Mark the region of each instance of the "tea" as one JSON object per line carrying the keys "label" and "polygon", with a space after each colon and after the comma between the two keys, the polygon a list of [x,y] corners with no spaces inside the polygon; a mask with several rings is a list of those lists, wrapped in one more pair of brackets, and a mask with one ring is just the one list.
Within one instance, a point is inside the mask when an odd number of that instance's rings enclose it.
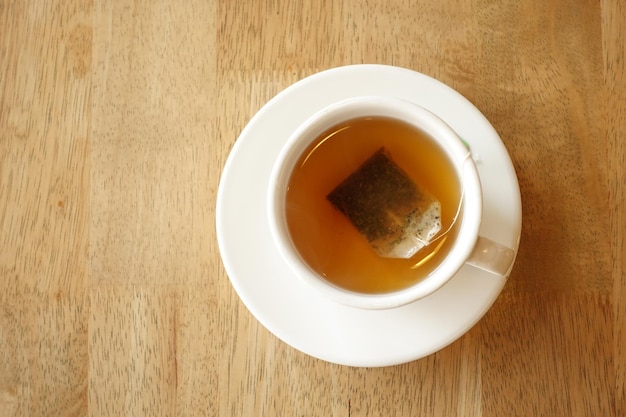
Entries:
{"label": "tea", "polygon": [[[331,283],[343,288],[362,293],[384,293],[398,290],[411,286],[425,277],[444,259],[454,240],[456,230],[454,220],[459,207],[461,194],[459,182],[451,163],[445,153],[434,140],[407,123],[390,118],[380,117],[363,117],[344,122],[329,129],[317,137],[299,159],[290,177],[286,197],[286,219],[292,240],[300,255],[312,269]],[[368,241],[343,214],[330,203],[327,196],[332,190],[382,147],[415,183],[428,190],[441,204],[441,230],[451,231],[407,260],[381,257],[373,250]]]}

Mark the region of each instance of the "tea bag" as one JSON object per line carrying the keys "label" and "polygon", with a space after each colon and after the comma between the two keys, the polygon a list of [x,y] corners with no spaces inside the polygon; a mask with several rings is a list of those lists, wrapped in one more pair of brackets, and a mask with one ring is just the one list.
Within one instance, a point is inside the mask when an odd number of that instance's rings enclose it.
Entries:
{"label": "tea bag", "polygon": [[441,203],[425,189],[412,181],[407,175],[392,159],[385,149],[381,148],[327,195],[327,199],[350,220],[357,230],[366,237],[370,245],[379,256],[390,258],[410,258],[429,243],[441,229]]}

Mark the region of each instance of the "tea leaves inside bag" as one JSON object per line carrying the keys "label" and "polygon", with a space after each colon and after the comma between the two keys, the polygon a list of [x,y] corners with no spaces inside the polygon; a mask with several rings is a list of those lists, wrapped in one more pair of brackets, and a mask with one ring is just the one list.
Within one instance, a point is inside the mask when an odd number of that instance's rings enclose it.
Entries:
{"label": "tea leaves inside bag", "polygon": [[441,204],[431,193],[411,180],[407,174],[396,164],[386,149],[382,148],[375,153],[327,195],[327,199],[365,236],[370,245],[379,256],[393,258],[410,258],[429,243],[441,229]]}

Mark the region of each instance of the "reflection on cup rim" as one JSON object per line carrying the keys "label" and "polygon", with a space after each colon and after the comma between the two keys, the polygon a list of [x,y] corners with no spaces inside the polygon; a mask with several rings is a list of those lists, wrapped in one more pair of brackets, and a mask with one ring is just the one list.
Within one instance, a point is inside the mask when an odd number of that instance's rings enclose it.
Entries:
{"label": "reflection on cup rim", "polygon": [[[274,165],[270,178],[268,196],[268,211],[270,231],[279,252],[294,274],[328,298],[348,306],[366,309],[384,309],[397,307],[410,303],[426,296],[437,290],[458,272],[470,255],[477,239],[482,215],[482,193],[477,169],[465,145],[455,132],[441,119],[428,110],[416,104],[396,98],[377,96],[362,96],[339,101],[315,113],[293,132],[280,152]],[[462,222],[455,242],[445,260],[424,279],[407,288],[394,292],[379,294],[361,294],[335,286],[321,277],[308,266],[292,243],[285,219],[284,201],[288,182],[296,161],[313,140],[326,129],[343,121],[363,116],[379,116],[399,119],[417,127],[436,140],[449,157],[462,181]]]}

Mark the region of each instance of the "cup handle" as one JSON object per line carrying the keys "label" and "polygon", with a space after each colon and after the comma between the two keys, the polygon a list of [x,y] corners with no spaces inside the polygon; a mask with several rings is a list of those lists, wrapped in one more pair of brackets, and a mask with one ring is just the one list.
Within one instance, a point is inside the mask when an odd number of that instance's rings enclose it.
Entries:
{"label": "cup handle", "polygon": [[510,272],[515,258],[515,251],[511,248],[481,236],[479,236],[472,253],[466,263],[473,266],[491,273],[504,277]]}

